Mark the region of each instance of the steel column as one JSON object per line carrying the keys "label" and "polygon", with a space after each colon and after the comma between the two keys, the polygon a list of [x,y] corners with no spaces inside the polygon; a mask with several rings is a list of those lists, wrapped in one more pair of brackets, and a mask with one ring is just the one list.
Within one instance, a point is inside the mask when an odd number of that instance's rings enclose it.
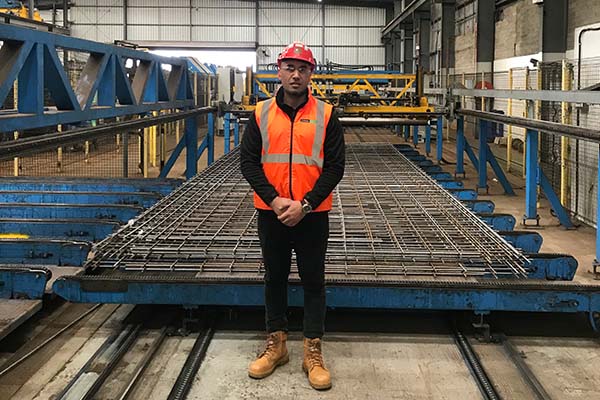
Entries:
{"label": "steel column", "polygon": [[427,156],[429,156],[431,152],[431,122],[430,120],[426,126],[425,137],[425,147]]}
{"label": "steel column", "polygon": [[214,114],[209,112],[207,122],[208,126],[207,137],[207,148],[208,152],[207,157],[208,160],[207,163],[209,167],[214,161],[214,127],[215,129],[214,122]]}
{"label": "steel column", "polygon": [[223,126],[224,132],[224,154],[228,154],[230,151],[230,113],[225,113],[224,118],[224,128]]}
{"label": "steel column", "polygon": [[192,117],[185,120],[185,131],[186,157],[186,178],[189,179],[196,175],[197,171],[197,165],[196,152],[198,147],[197,128],[197,122],[195,117]]}
{"label": "steel column", "polygon": [[442,117],[438,117],[437,121],[436,142],[436,158],[438,163],[442,162],[443,154],[443,119]]}
{"label": "steel column", "polygon": [[239,122],[239,118],[236,116],[234,116],[234,147],[237,147],[239,144],[239,127],[240,123]]}
{"label": "steel column", "polygon": [[460,116],[457,119],[457,127],[456,150],[456,164],[455,175],[462,174],[465,178],[464,161],[464,153],[465,149],[464,144],[465,144],[464,131],[464,117]]}
{"label": "steel column", "polygon": [[479,145],[478,180],[478,184],[477,189],[488,189],[487,180],[487,151],[486,132],[487,124],[485,120],[479,118]]}
{"label": "steel column", "polygon": [[415,148],[418,147],[418,141],[419,127],[418,125],[414,125],[413,128],[413,144]]}
{"label": "steel column", "polygon": [[539,216],[537,213],[537,199],[538,167],[538,147],[539,135],[538,131],[527,129],[526,134],[526,201],[524,221],[534,219],[539,225]]}
{"label": "steel column", "polygon": [[409,140],[410,132],[410,127],[409,125],[405,125],[404,128],[404,137],[405,141],[407,141]]}

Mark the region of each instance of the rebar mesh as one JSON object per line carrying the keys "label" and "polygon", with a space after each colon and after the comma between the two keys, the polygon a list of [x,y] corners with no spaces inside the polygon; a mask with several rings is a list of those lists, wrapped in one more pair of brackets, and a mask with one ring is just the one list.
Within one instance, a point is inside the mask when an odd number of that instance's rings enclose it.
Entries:
{"label": "rebar mesh", "polygon": [[[352,144],[347,146],[346,174],[334,192],[333,208],[330,214],[330,236],[326,264],[327,278],[395,281],[408,276],[441,277],[526,277],[527,259],[389,144]],[[252,199],[253,192],[239,171],[239,151],[234,151],[182,186],[139,218],[135,223],[99,244],[95,251],[95,258],[88,263],[87,268],[103,267],[134,272],[194,272],[196,278],[217,279],[241,279],[260,276],[264,272],[256,225],[256,213]]]}

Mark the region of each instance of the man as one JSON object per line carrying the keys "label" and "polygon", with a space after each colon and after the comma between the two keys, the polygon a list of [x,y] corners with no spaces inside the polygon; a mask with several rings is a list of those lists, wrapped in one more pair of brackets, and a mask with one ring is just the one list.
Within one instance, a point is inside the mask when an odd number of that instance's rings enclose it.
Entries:
{"label": "man", "polygon": [[249,376],[259,379],[270,375],[277,366],[287,363],[289,359],[286,346],[287,334],[287,286],[291,263],[291,251],[295,250],[299,273],[304,291],[304,350],[303,369],[314,389],[329,389],[331,385],[330,374],[324,364],[321,348],[326,308],[325,298],[324,265],[329,229],[328,213],[332,205],[332,191],[343,176],[345,152],[343,130],[330,105],[314,98],[308,89],[313,71],[316,65],[312,52],[302,43],[295,42],[287,47],[278,57],[278,76],[282,85],[274,98],[259,103],[246,128],[241,147],[241,171],[255,191],[254,204],[258,211],[258,230],[265,268],[265,289],[267,341],[265,350],[249,366]]}

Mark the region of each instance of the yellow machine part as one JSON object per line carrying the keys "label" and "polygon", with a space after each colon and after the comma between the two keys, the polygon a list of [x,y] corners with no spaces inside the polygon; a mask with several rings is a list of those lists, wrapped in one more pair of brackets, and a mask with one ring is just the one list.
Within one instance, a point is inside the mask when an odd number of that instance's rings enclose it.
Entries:
{"label": "yellow machine part", "polygon": [[28,239],[29,237],[29,235],[17,233],[0,233],[0,239]]}
{"label": "yellow machine part", "polygon": [[[11,14],[21,18],[29,19],[29,9],[21,4],[20,7],[10,8],[11,9],[4,8],[0,8],[0,13]],[[33,16],[33,20],[38,21],[43,21],[38,10],[34,10]]]}

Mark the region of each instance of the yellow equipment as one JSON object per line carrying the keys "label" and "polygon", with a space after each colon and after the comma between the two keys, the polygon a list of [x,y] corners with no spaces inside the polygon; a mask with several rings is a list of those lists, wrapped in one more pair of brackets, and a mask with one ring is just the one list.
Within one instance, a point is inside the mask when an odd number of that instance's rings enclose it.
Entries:
{"label": "yellow equipment", "polygon": [[[29,9],[23,5],[23,3],[19,1],[6,0],[2,0],[0,3],[0,13],[12,15],[25,19],[29,19]],[[34,8],[33,15],[33,20],[42,22],[43,21],[38,10]]]}

